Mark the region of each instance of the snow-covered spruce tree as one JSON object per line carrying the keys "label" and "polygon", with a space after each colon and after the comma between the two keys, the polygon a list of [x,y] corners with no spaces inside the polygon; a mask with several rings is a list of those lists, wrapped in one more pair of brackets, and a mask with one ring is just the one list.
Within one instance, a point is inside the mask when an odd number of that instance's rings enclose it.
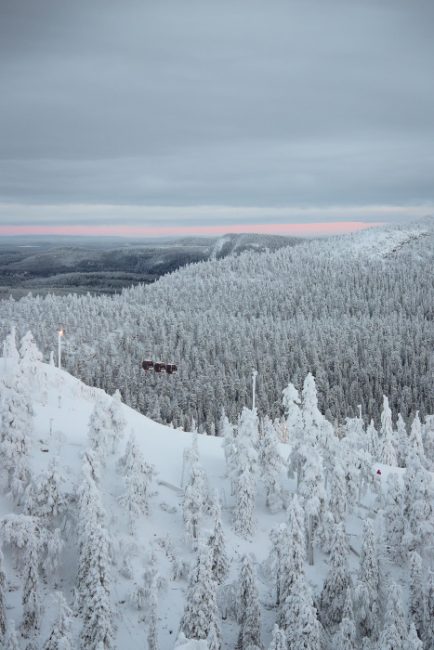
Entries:
{"label": "snow-covered spruce tree", "polygon": [[422,465],[426,465],[425,453],[422,438],[422,427],[421,422],[419,416],[419,412],[417,411],[411,425],[409,438],[408,442],[410,450],[418,457]]}
{"label": "snow-covered spruce tree", "polygon": [[137,444],[133,435],[131,435],[122,467],[126,491],[119,499],[120,503],[125,509],[128,514],[128,522],[130,534],[134,534],[137,522],[141,515],[147,515],[149,511],[149,496],[152,480],[155,475],[155,470],[153,466],[145,462],[141,451]]}
{"label": "snow-covered spruce tree", "polygon": [[304,576],[297,577],[290,594],[287,599],[285,605],[285,627],[287,631],[288,650],[322,650],[321,635],[321,627],[317,617],[317,611],[313,604],[311,590]]}
{"label": "snow-covered spruce tree", "polygon": [[370,452],[366,433],[365,432],[362,418],[360,416],[356,418],[347,418],[344,429],[345,435],[340,441],[339,445],[335,445],[335,452],[331,471],[333,471],[336,463],[336,457],[340,457],[342,464],[345,468],[345,474],[347,486],[347,496],[348,506],[352,507],[359,503],[371,480],[372,474],[372,465],[373,459]]}
{"label": "snow-covered spruce tree", "polygon": [[388,588],[386,601],[387,605],[383,630],[381,631],[379,647],[383,650],[404,650],[404,644],[407,638],[407,630],[405,620],[405,615],[402,604],[402,593],[398,584],[392,583]]}
{"label": "snow-covered spruce tree", "polygon": [[63,488],[64,479],[59,470],[57,458],[53,458],[49,463],[48,467],[34,482],[26,491],[25,502],[24,506],[27,513],[47,520],[51,520],[56,518],[63,513],[66,506],[66,500]]}
{"label": "snow-covered spruce tree", "polygon": [[107,456],[112,446],[115,435],[111,417],[107,403],[102,397],[97,397],[89,420],[88,431],[88,437],[91,448],[96,454],[101,463],[104,463]]}
{"label": "snow-covered spruce tree", "polygon": [[354,619],[354,615],[351,594],[351,590],[350,587],[347,591],[342,617],[336,637],[336,650],[357,650],[357,633]]}
{"label": "snow-covered spruce tree", "polygon": [[407,464],[407,468],[404,474],[404,515],[408,523],[408,530],[405,535],[404,544],[408,550],[416,550],[422,554],[424,549],[429,547],[433,544],[434,538],[434,524],[433,497],[434,487],[431,475],[422,465],[418,456],[414,453],[410,455]]}
{"label": "snow-covered spruce tree", "polygon": [[182,505],[183,509],[183,516],[186,536],[194,548],[197,544],[199,532],[204,510],[204,505],[206,498],[206,484],[203,470],[199,463],[195,462],[192,467],[189,482],[184,491],[183,501]]}
{"label": "snow-covered spruce tree", "polygon": [[400,477],[392,473],[388,476],[383,516],[384,518],[384,539],[389,555],[393,561],[398,562],[402,556],[403,550],[402,545],[405,528],[404,511],[404,495],[402,482]]}
{"label": "snow-covered spruce tree", "polygon": [[122,406],[122,398],[119,390],[116,390],[112,397],[112,399],[108,409],[108,413],[111,425],[109,429],[109,438],[111,434],[111,453],[115,453],[118,447],[119,443],[122,439],[124,435],[126,426],[126,420],[123,413]]}
{"label": "snow-covered spruce tree", "polygon": [[400,412],[398,415],[396,426],[396,434],[398,453],[398,459],[400,467],[405,467],[408,454],[409,438],[407,433],[406,424]]}
{"label": "snow-covered spruce tree", "polygon": [[239,650],[247,650],[250,648],[261,648],[261,623],[260,610],[257,587],[251,560],[248,555],[244,555],[241,561],[241,565],[237,597],[237,617],[240,628],[238,643]]}
{"label": "snow-covered spruce tree", "polygon": [[360,568],[355,591],[355,597],[357,620],[362,637],[376,637],[379,631],[380,619],[380,571],[378,551],[375,536],[373,525],[370,519],[366,519],[363,526],[363,538],[360,562]]}
{"label": "snow-covered spruce tree", "polygon": [[424,649],[427,650],[434,648],[434,572],[431,571],[427,578],[426,591],[426,597],[424,615],[424,631],[423,633]]}
{"label": "snow-covered spruce tree", "polygon": [[289,536],[288,527],[283,522],[270,530],[271,549],[269,559],[270,572],[275,585],[276,603],[278,607],[281,605],[282,582],[284,577],[287,573],[285,562],[288,558],[289,540]]}
{"label": "snow-covered spruce tree", "polygon": [[37,346],[31,331],[28,331],[22,338],[20,344],[21,370],[26,381],[27,381],[32,385],[34,385],[34,379],[38,364],[38,363],[42,361],[43,356]]}
{"label": "snow-covered spruce tree", "polygon": [[381,424],[382,444],[381,459],[383,463],[393,466],[398,466],[398,461],[397,452],[395,446],[394,436],[393,432],[392,415],[387,396],[383,396],[383,409],[381,415]]}
{"label": "snow-covered spruce tree", "polygon": [[425,456],[426,460],[428,464],[428,468],[431,468],[431,471],[434,471],[434,415],[428,415],[425,419],[425,423],[423,427],[423,441]]}
{"label": "snow-covered spruce tree", "polygon": [[237,471],[236,460],[236,445],[235,428],[229,421],[225,413],[223,412],[220,422],[219,428],[220,434],[223,438],[222,442],[226,464],[226,474],[231,482],[231,493],[234,494],[235,488],[235,480]]}
{"label": "snow-covered spruce tree", "polygon": [[212,559],[212,570],[216,584],[221,584],[223,581],[228,571],[228,560],[226,550],[226,546],[224,534],[221,517],[221,508],[218,496],[216,493],[212,502],[211,515],[213,522],[213,530],[208,542],[211,549]]}
{"label": "snow-covered spruce tree", "polygon": [[302,477],[299,486],[298,494],[300,501],[305,513],[306,523],[307,551],[307,559],[310,565],[314,565],[314,544],[315,534],[320,522],[320,518],[324,508],[325,499],[324,472],[321,458],[316,448],[305,446],[302,452],[304,456],[303,464]]}
{"label": "snow-covered spruce tree", "polygon": [[237,478],[236,485],[236,501],[234,511],[234,527],[236,533],[243,537],[248,537],[253,534],[255,526],[255,498],[256,494],[254,478],[248,467],[245,466]]}
{"label": "snow-covered spruce tree", "polygon": [[327,500],[328,504],[328,509],[331,513],[335,522],[337,523],[342,521],[346,518],[348,504],[347,493],[347,484],[345,476],[345,472],[339,459],[336,459],[335,467],[334,468],[330,475]]}
{"label": "snow-covered spruce tree", "polygon": [[264,483],[266,492],[266,505],[273,513],[283,508],[282,489],[280,476],[283,466],[283,461],[279,452],[277,435],[272,422],[268,417],[265,417],[262,426],[262,433],[259,444],[259,462],[261,469],[261,478]]}
{"label": "snow-covered spruce tree", "polygon": [[351,583],[348,567],[348,548],[346,536],[345,526],[343,522],[335,525],[334,537],[332,541],[329,570],[326,576],[321,594],[320,601],[321,618],[323,625],[327,628],[339,623],[341,621],[348,589]]}
{"label": "snow-covered spruce tree", "polygon": [[41,607],[39,593],[38,565],[39,563],[38,542],[35,534],[29,536],[26,546],[25,557],[24,580],[22,596],[23,615],[22,628],[22,634],[26,637],[36,632],[40,627]]}
{"label": "snow-covered spruce tree", "polygon": [[415,626],[413,622],[411,622],[409,628],[408,636],[406,641],[404,644],[404,650],[423,650],[423,643],[418,634]]}
{"label": "snow-covered spruce tree", "polygon": [[280,606],[278,622],[282,628],[286,623],[286,617],[284,613],[288,596],[290,596],[296,583],[299,578],[303,578],[304,574],[305,549],[306,539],[304,521],[304,515],[297,496],[293,495],[288,511],[288,524],[287,531],[282,531],[280,542],[281,543],[279,572],[277,577],[279,590],[279,598]]}
{"label": "snow-covered spruce tree", "polygon": [[238,430],[236,442],[236,462],[237,472],[235,480],[235,496],[234,523],[235,531],[240,535],[246,537],[253,533],[255,522],[256,479],[258,464],[258,455],[257,451],[258,439],[258,421],[256,411],[243,408],[238,424]]}
{"label": "snow-covered spruce tree", "polygon": [[327,481],[327,474],[333,466],[335,458],[335,447],[336,439],[332,425],[324,416],[319,409],[316,385],[315,380],[311,373],[308,373],[303,384],[302,399],[302,414],[304,433],[304,437],[310,445],[319,447],[325,471],[325,481]]}
{"label": "snow-covered spruce tree", "polygon": [[0,647],[5,638],[6,630],[6,606],[5,599],[6,577],[3,565],[3,555],[0,547]]}
{"label": "snow-covered spruce tree", "polygon": [[285,413],[288,433],[288,442],[291,448],[289,460],[289,473],[292,478],[297,473],[297,486],[299,481],[301,468],[300,465],[300,459],[298,454],[298,450],[303,440],[303,423],[302,414],[300,406],[301,402],[299,394],[293,384],[289,383],[287,387],[283,390],[283,405]]}
{"label": "snow-covered spruce tree", "polygon": [[238,474],[247,467],[254,477],[258,470],[258,419],[256,409],[251,410],[244,407],[240,416],[238,423],[236,443],[236,462]]}
{"label": "snow-covered spruce tree", "polygon": [[73,644],[71,634],[71,627],[72,611],[68,606],[62,593],[58,592],[58,614],[52,628],[49,636],[43,647],[43,650],[73,650]]}
{"label": "snow-covered spruce tree", "polygon": [[371,420],[367,428],[366,434],[367,440],[367,448],[373,459],[379,461],[381,456],[380,449],[380,443],[379,439],[378,432],[375,427],[373,419]]}
{"label": "snow-covered spruce tree", "polygon": [[414,550],[410,555],[409,567],[410,571],[409,592],[409,602],[408,606],[410,616],[416,628],[418,634],[422,639],[423,633],[425,604],[422,559],[420,555]]}
{"label": "snow-covered spruce tree", "polygon": [[268,650],[287,650],[288,647],[285,632],[275,623],[272,634],[272,638]]}
{"label": "snow-covered spruce tree", "polygon": [[9,334],[5,338],[3,342],[3,357],[7,366],[8,371],[16,372],[19,361],[19,353],[17,349],[16,342],[16,330],[15,326],[12,326]]}
{"label": "snow-covered spruce tree", "polygon": [[[219,616],[216,599],[216,586],[212,572],[212,565],[211,550],[204,544],[199,544],[196,563],[191,572],[185,598],[185,606],[180,628],[187,639],[207,639],[211,629],[214,628],[218,633],[219,644],[220,643],[219,622]],[[209,650],[219,650],[220,646]]]}
{"label": "snow-covered spruce tree", "polygon": [[24,382],[20,382],[19,375],[11,373],[5,376],[2,388],[2,397],[0,405],[0,457],[4,468],[7,472],[8,486],[13,497],[18,501],[22,496],[30,478],[30,473],[28,465],[28,458],[30,450],[30,441],[29,434],[32,429],[32,410],[29,397],[26,391]]}
{"label": "snow-covered spruce tree", "polygon": [[151,584],[148,601],[148,629],[147,634],[148,650],[159,650],[158,637],[158,589],[155,577]]}
{"label": "snow-covered spruce tree", "polygon": [[81,644],[83,649],[96,650],[100,643],[105,650],[113,648],[113,614],[110,599],[111,590],[110,575],[109,543],[107,534],[101,523],[94,523],[88,532],[87,540],[89,564],[88,571],[82,584],[82,610],[83,626],[81,634]]}

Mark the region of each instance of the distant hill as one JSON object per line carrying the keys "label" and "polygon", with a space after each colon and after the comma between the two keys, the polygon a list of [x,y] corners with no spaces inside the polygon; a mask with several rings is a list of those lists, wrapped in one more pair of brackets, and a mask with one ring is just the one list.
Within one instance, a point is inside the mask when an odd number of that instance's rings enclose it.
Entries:
{"label": "distant hill", "polygon": [[64,238],[43,239],[39,238],[5,238],[0,244],[0,298],[24,296],[30,292],[39,294],[54,293],[116,293],[127,287],[140,283],[149,284],[162,276],[189,264],[238,254],[246,250],[261,252],[268,250],[273,251],[286,246],[292,246],[302,242],[301,238],[252,234],[231,234],[220,237],[190,237],[175,239],[167,239],[124,241],[119,239],[73,238],[69,241]]}

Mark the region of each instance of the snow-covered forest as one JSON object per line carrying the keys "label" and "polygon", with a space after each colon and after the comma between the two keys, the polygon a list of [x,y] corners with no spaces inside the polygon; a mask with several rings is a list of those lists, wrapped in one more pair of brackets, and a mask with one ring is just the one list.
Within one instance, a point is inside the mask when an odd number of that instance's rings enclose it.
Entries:
{"label": "snow-covered forest", "polygon": [[[119,389],[125,402],[153,419],[190,430],[194,419],[199,431],[216,432],[222,406],[234,422],[241,408],[249,402],[251,370],[258,369],[258,412],[274,419],[283,416],[280,396],[289,376],[299,391],[309,371],[316,377],[321,408],[329,420],[341,424],[347,416],[355,416],[361,404],[365,424],[373,417],[378,427],[384,392],[394,410],[401,413],[407,425],[418,409],[421,415],[434,412],[433,374],[434,370],[434,228],[431,218],[410,227],[389,227],[351,235],[306,242],[298,246],[260,254],[246,252],[238,257],[198,263],[164,277],[153,285],[135,287],[115,297],[78,296],[13,299],[0,302],[0,333],[4,338],[13,322],[20,337],[31,329],[46,361],[55,347],[58,327],[65,327],[63,363],[68,371],[88,384],[113,392]],[[145,357],[178,364],[178,373],[171,376],[144,373],[140,365]]]}
{"label": "snow-covered forest", "polygon": [[157,424],[123,404],[118,391],[111,396],[42,361],[31,332],[17,340],[14,329],[5,337],[0,365],[0,456],[1,478],[0,517],[0,647],[10,650],[200,649],[281,650],[431,650],[434,646],[434,514],[433,510],[434,416],[415,414],[407,424],[383,395],[379,424],[366,424],[360,414],[335,427],[320,410],[314,375],[306,374],[300,391],[289,382],[279,396],[284,416],[278,423],[244,406],[235,420],[222,413],[218,425],[222,438],[188,433]]}

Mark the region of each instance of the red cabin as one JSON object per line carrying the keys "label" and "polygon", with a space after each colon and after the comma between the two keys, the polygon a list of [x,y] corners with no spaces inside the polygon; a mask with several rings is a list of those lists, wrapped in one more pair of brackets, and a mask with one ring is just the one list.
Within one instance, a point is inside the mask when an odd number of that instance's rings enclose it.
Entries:
{"label": "red cabin", "polygon": [[144,371],[153,370],[158,373],[164,372],[164,371],[168,374],[172,374],[177,371],[177,365],[172,363],[164,363],[160,361],[159,362],[155,362],[151,360],[143,360],[142,363],[142,367]]}

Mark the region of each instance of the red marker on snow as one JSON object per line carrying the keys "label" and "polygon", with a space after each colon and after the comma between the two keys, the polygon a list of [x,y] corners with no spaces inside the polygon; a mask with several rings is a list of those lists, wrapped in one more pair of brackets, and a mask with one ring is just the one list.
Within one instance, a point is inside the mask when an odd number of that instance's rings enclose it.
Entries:
{"label": "red marker on snow", "polygon": [[381,475],[382,474],[381,469],[377,469],[377,470],[376,474],[379,475]]}

